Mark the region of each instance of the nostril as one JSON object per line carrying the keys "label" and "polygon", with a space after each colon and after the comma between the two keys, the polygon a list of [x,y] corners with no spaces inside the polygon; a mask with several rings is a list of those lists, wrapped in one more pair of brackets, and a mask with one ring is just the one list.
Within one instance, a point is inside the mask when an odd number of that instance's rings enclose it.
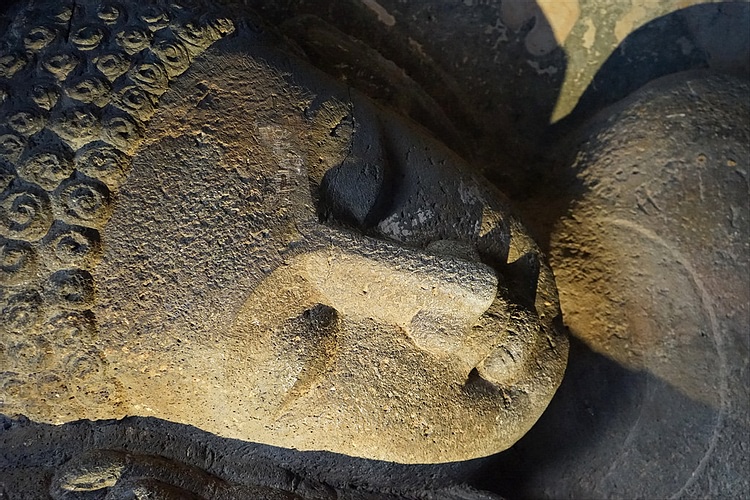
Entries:
{"label": "nostril", "polygon": [[464,384],[464,391],[471,393],[475,395],[494,396],[502,393],[505,398],[502,387],[488,380],[482,376],[477,368],[473,368],[469,373]]}

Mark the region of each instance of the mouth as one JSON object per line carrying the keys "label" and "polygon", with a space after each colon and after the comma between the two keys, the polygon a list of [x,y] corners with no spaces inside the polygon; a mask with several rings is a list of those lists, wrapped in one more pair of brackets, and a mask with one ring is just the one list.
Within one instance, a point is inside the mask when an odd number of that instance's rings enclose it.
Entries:
{"label": "mouth", "polygon": [[370,319],[380,324],[398,327],[416,348],[448,363],[464,375],[464,382],[469,383],[473,372],[496,387],[508,387],[530,370],[536,338],[542,331],[541,321],[533,306],[539,272],[539,258],[535,253],[527,252],[510,264],[489,265],[481,261],[480,253],[470,243],[452,240],[437,240],[420,249],[312,222],[298,227],[302,232],[305,244],[288,259],[288,265],[304,278],[315,299],[341,316],[355,320]]}

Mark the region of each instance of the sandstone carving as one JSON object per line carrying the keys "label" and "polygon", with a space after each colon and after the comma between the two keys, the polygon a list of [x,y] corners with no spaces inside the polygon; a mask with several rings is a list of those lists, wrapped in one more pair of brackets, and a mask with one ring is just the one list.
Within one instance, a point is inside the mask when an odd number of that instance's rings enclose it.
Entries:
{"label": "sandstone carving", "polygon": [[[489,455],[509,447],[531,427],[549,402],[564,373],[567,351],[553,278],[545,259],[501,195],[468,172],[461,160],[423,132],[270,46],[270,39],[252,20],[226,17],[220,9],[190,1],[115,4],[80,1],[20,4],[6,35],[0,68],[3,93],[0,139],[0,248],[2,255],[0,281],[0,412],[52,423],[142,415],[192,425],[222,436],[305,450],[327,450],[354,456],[409,463],[456,461]],[[56,476],[51,492],[62,498],[69,491],[109,488],[112,496],[140,488],[181,498],[179,487],[156,473],[148,479],[128,479],[125,471],[140,467],[162,471],[161,459],[105,450],[80,459]]]}
{"label": "sandstone carving", "polygon": [[[725,396],[722,386],[724,335],[734,335],[746,328],[748,295],[748,225],[750,221],[747,204],[750,133],[745,119],[750,115],[750,89],[745,81],[721,75],[690,73],[671,76],[655,81],[595,118],[575,135],[576,148],[575,172],[584,186],[568,217],[563,218],[553,236],[552,256],[561,286],[567,321],[594,348],[633,368],[651,370],[693,397],[720,407]],[[599,283],[605,284],[609,293],[603,294]],[[704,359],[705,352],[714,352],[715,356]]]}
{"label": "sandstone carving", "polygon": [[[655,77],[692,66],[746,74],[748,39],[732,32],[750,13],[739,3],[692,7],[650,22],[625,39],[642,19],[665,12],[666,6],[622,8],[629,0],[557,8],[555,2],[450,2],[382,0],[322,2],[16,0],[0,14],[0,498],[116,498],[495,499],[474,486],[515,497],[746,497],[748,405],[749,243],[748,180],[750,93],[746,80],[702,71]],[[502,194],[474,173],[484,172],[522,204],[550,258],[551,267]],[[611,52],[573,114],[548,128],[549,114],[560,115]],[[565,332],[572,333],[571,364],[558,392],[569,353]],[[551,268],[555,270],[567,329],[563,325]],[[622,46],[612,54],[612,28]]]}
{"label": "sandstone carving", "polygon": [[[571,332],[597,353],[649,381],[648,394],[633,410],[631,427],[617,430],[628,436],[628,445],[611,460],[603,451],[609,444],[596,442],[586,465],[570,476],[587,477],[592,496],[601,496],[615,485],[624,497],[700,496],[718,485],[726,496],[743,495],[750,485],[743,472],[750,412],[750,396],[745,374],[748,361],[750,313],[750,220],[748,170],[750,158],[750,87],[746,80],[718,74],[691,72],[659,78],[593,118],[572,137],[575,198],[569,213],[559,221],[553,233],[550,254],[560,288],[563,311]],[[644,473],[664,449],[680,451],[680,466],[661,467],[658,480],[641,482]],[[625,410],[619,422],[607,424],[608,429],[617,429],[627,419]],[[669,453],[662,460],[665,465],[671,461]],[[644,457],[637,450],[650,450]]]}
{"label": "sandstone carving", "polygon": [[[274,500],[312,498],[307,495],[303,496],[279,489],[260,486],[246,487],[229,484],[214,476],[198,468],[188,466],[156,456],[132,454],[114,450],[96,450],[68,461],[54,476],[50,490],[53,499],[72,499],[74,494],[102,490],[107,490],[106,498],[138,498],[142,496],[171,500],[197,499],[206,498],[216,499],[259,498]],[[320,485],[318,498],[336,498],[335,492]],[[305,485],[299,489],[301,494],[311,489],[313,485]]]}

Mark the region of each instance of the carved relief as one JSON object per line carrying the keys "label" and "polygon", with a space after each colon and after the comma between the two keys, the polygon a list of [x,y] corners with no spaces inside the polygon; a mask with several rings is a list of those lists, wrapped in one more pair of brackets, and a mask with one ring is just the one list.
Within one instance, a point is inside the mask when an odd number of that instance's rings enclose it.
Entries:
{"label": "carved relief", "polygon": [[[320,449],[401,462],[453,461],[494,453],[511,445],[531,426],[553,395],[564,369],[568,344],[553,322],[559,311],[550,270],[501,195],[467,172],[462,160],[409,124],[324,80],[318,96],[263,59],[278,56],[255,49],[255,31],[243,28],[237,44],[249,53],[216,50],[213,61],[200,55],[236,27],[234,22],[213,14],[209,6],[169,2],[114,4],[86,1],[17,15],[7,40],[12,49],[2,60],[3,116],[7,116],[0,141],[4,190],[0,197],[0,235],[3,239],[1,361],[7,376],[0,411],[18,411],[56,423],[78,418],[119,417],[130,411],[202,426],[221,435],[304,449]],[[171,491],[184,486],[155,477],[118,477],[124,463],[153,464],[149,458],[112,454],[102,476],[60,480],[59,492],[91,489]],[[299,81],[319,79],[300,66]],[[174,494],[204,494],[192,488]]]}
{"label": "carved relief", "polygon": [[[119,383],[111,378],[104,356],[96,345],[97,321],[91,307],[96,301],[96,284],[90,272],[102,256],[100,232],[109,219],[117,191],[130,172],[130,156],[143,136],[143,129],[153,113],[156,99],[169,87],[169,80],[188,69],[187,59],[176,42],[167,45],[164,40],[174,39],[193,14],[178,9],[173,17],[165,7],[150,5],[129,7],[130,13],[118,4],[94,2],[34,2],[20,8],[6,36],[7,50],[0,54],[0,115],[4,116],[0,136],[0,354],[4,399],[0,404],[1,411],[26,406],[26,413],[78,414],[88,405],[102,404],[115,395]],[[169,65],[169,74],[151,48],[155,33],[161,41],[156,51]],[[198,54],[219,37],[200,41]],[[59,394],[74,393],[69,402],[59,403]],[[128,17],[138,24],[125,26]],[[76,391],[70,384],[81,384]]]}

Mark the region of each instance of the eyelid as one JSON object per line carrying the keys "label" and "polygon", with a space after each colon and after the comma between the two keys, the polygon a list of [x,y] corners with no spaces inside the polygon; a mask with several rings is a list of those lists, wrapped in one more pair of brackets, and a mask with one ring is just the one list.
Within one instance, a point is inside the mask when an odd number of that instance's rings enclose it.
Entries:
{"label": "eyelid", "polygon": [[[387,146],[384,142],[379,120],[375,112],[366,105],[351,105],[350,114],[335,127],[340,127],[348,117],[350,130],[349,141],[342,161],[325,172],[320,184],[320,202],[324,211],[335,221],[355,226],[362,230],[366,230],[376,225],[382,217],[380,216],[390,203],[391,167]],[[337,128],[331,128],[331,134],[336,133]]]}

